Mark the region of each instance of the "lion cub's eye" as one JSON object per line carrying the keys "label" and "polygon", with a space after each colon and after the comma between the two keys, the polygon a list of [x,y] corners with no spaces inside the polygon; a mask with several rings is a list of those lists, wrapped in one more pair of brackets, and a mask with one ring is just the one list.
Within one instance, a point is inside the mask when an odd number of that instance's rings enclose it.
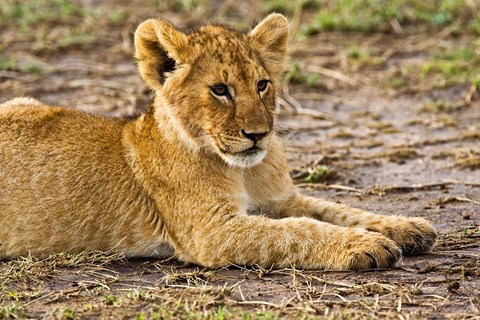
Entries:
{"label": "lion cub's eye", "polygon": [[225,84],[221,83],[211,86],[210,88],[213,93],[218,96],[226,96],[227,98],[231,96],[230,95],[228,88]]}
{"label": "lion cub's eye", "polygon": [[270,80],[261,80],[259,81],[258,81],[257,85],[257,89],[259,93],[265,91],[267,88],[269,81]]}

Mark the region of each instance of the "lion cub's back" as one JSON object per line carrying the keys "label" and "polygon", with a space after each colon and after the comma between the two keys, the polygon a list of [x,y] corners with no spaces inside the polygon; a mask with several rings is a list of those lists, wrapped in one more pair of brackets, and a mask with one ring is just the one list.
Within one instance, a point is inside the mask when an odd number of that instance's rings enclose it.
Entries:
{"label": "lion cub's back", "polygon": [[[116,221],[116,213],[125,212],[125,201],[129,202],[128,206],[136,209],[135,198],[139,197],[140,189],[135,186],[130,169],[124,159],[121,138],[122,129],[127,120],[116,118],[107,118],[60,107],[52,107],[30,102],[26,106],[21,102],[0,104],[0,257],[27,253],[26,251],[38,252],[81,251],[87,242],[93,250],[111,247],[110,239],[112,235],[95,237],[117,222],[121,228],[122,221]],[[90,241],[92,237],[97,239],[95,244]]]}
{"label": "lion cub's back", "polygon": [[65,108],[42,105],[7,105],[0,105],[0,149],[3,155],[0,159],[0,164],[4,165],[13,164],[17,167],[25,166],[25,170],[29,171],[47,166],[58,165],[64,166],[69,164],[74,165],[75,157],[71,156],[79,156],[86,162],[84,166],[89,166],[88,161],[98,162],[100,152],[113,156],[118,155],[115,159],[124,162],[123,157],[121,139],[121,133],[123,126],[127,121],[119,118],[109,118]]}

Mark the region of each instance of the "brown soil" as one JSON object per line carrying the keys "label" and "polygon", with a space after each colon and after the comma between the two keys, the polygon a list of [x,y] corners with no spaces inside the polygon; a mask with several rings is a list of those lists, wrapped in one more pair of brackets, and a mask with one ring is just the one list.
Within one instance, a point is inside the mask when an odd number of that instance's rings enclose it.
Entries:
{"label": "brown soil", "polygon": [[[5,318],[11,309],[11,316],[41,318],[135,318],[174,317],[246,318],[245,314],[254,314],[258,318],[280,317],[291,318],[312,317],[371,318],[446,318],[471,319],[480,317],[480,103],[475,95],[465,104],[472,86],[466,83],[439,89],[406,86],[395,91],[386,85],[391,74],[413,61],[420,63],[426,59],[425,49],[402,51],[405,43],[428,41],[429,35],[408,36],[341,34],[324,34],[294,43],[291,59],[306,66],[321,66],[337,73],[330,75],[320,75],[319,84],[313,87],[300,83],[289,83],[279,110],[279,129],[284,137],[293,174],[305,193],[380,213],[424,217],[432,222],[441,234],[435,250],[430,254],[404,258],[402,265],[395,269],[358,272],[337,272],[230,268],[211,271],[173,261],[117,260],[118,257],[83,255],[77,258],[63,255],[53,257],[0,262],[0,306]],[[149,90],[140,80],[131,57],[133,21],[123,31],[112,28],[110,41],[37,54],[42,71],[37,75],[14,71],[0,71],[0,102],[21,95],[29,95],[48,103],[76,107],[82,110],[115,116],[134,113],[145,108],[150,100]],[[353,44],[370,46],[379,52],[396,49],[381,66],[346,67],[341,64],[340,52]],[[24,43],[28,36],[20,36],[17,42],[14,37],[2,54],[22,56],[33,56]],[[440,99],[450,101],[459,107],[446,111],[426,109],[427,104]],[[319,166],[326,166],[328,172],[321,173],[314,184],[304,179]],[[468,44],[473,38],[466,36],[442,41]],[[144,19],[140,13],[134,22]]]}

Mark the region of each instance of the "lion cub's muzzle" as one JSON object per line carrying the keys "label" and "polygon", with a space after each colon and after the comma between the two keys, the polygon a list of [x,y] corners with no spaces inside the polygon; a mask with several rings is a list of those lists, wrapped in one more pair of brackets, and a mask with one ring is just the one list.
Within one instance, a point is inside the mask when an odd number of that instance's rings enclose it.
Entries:
{"label": "lion cub's muzzle", "polygon": [[221,156],[228,164],[244,167],[249,167],[260,163],[263,159],[267,152],[269,136],[271,131],[250,132],[243,130],[240,131],[241,136],[235,137],[228,135],[220,135],[220,141],[219,146]]}

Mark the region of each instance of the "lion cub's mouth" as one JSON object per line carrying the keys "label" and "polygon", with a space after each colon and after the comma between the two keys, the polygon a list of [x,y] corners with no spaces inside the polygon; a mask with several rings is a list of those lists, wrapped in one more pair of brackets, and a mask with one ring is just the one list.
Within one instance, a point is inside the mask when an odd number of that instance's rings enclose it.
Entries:
{"label": "lion cub's mouth", "polygon": [[254,165],[258,164],[262,161],[265,156],[267,152],[266,150],[254,144],[254,145],[244,150],[232,153],[225,150],[219,147],[221,157],[229,164],[242,167],[250,167]]}
{"label": "lion cub's mouth", "polygon": [[222,148],[219,148],[220,152],[227,155],[242,156],[250,156],[255,155],[259,152],[264,150],[256,145],[255,143],[253,146],[244,150],[235,152],[230,152]]}
{"label": "lion cub's mouth", "polygon": [[253,146],[243,151],[239,152],[238,153],[238,154],[242,154],[247,156],[256,155],[259,151],[264,150],[255,145],[253,145]]}

